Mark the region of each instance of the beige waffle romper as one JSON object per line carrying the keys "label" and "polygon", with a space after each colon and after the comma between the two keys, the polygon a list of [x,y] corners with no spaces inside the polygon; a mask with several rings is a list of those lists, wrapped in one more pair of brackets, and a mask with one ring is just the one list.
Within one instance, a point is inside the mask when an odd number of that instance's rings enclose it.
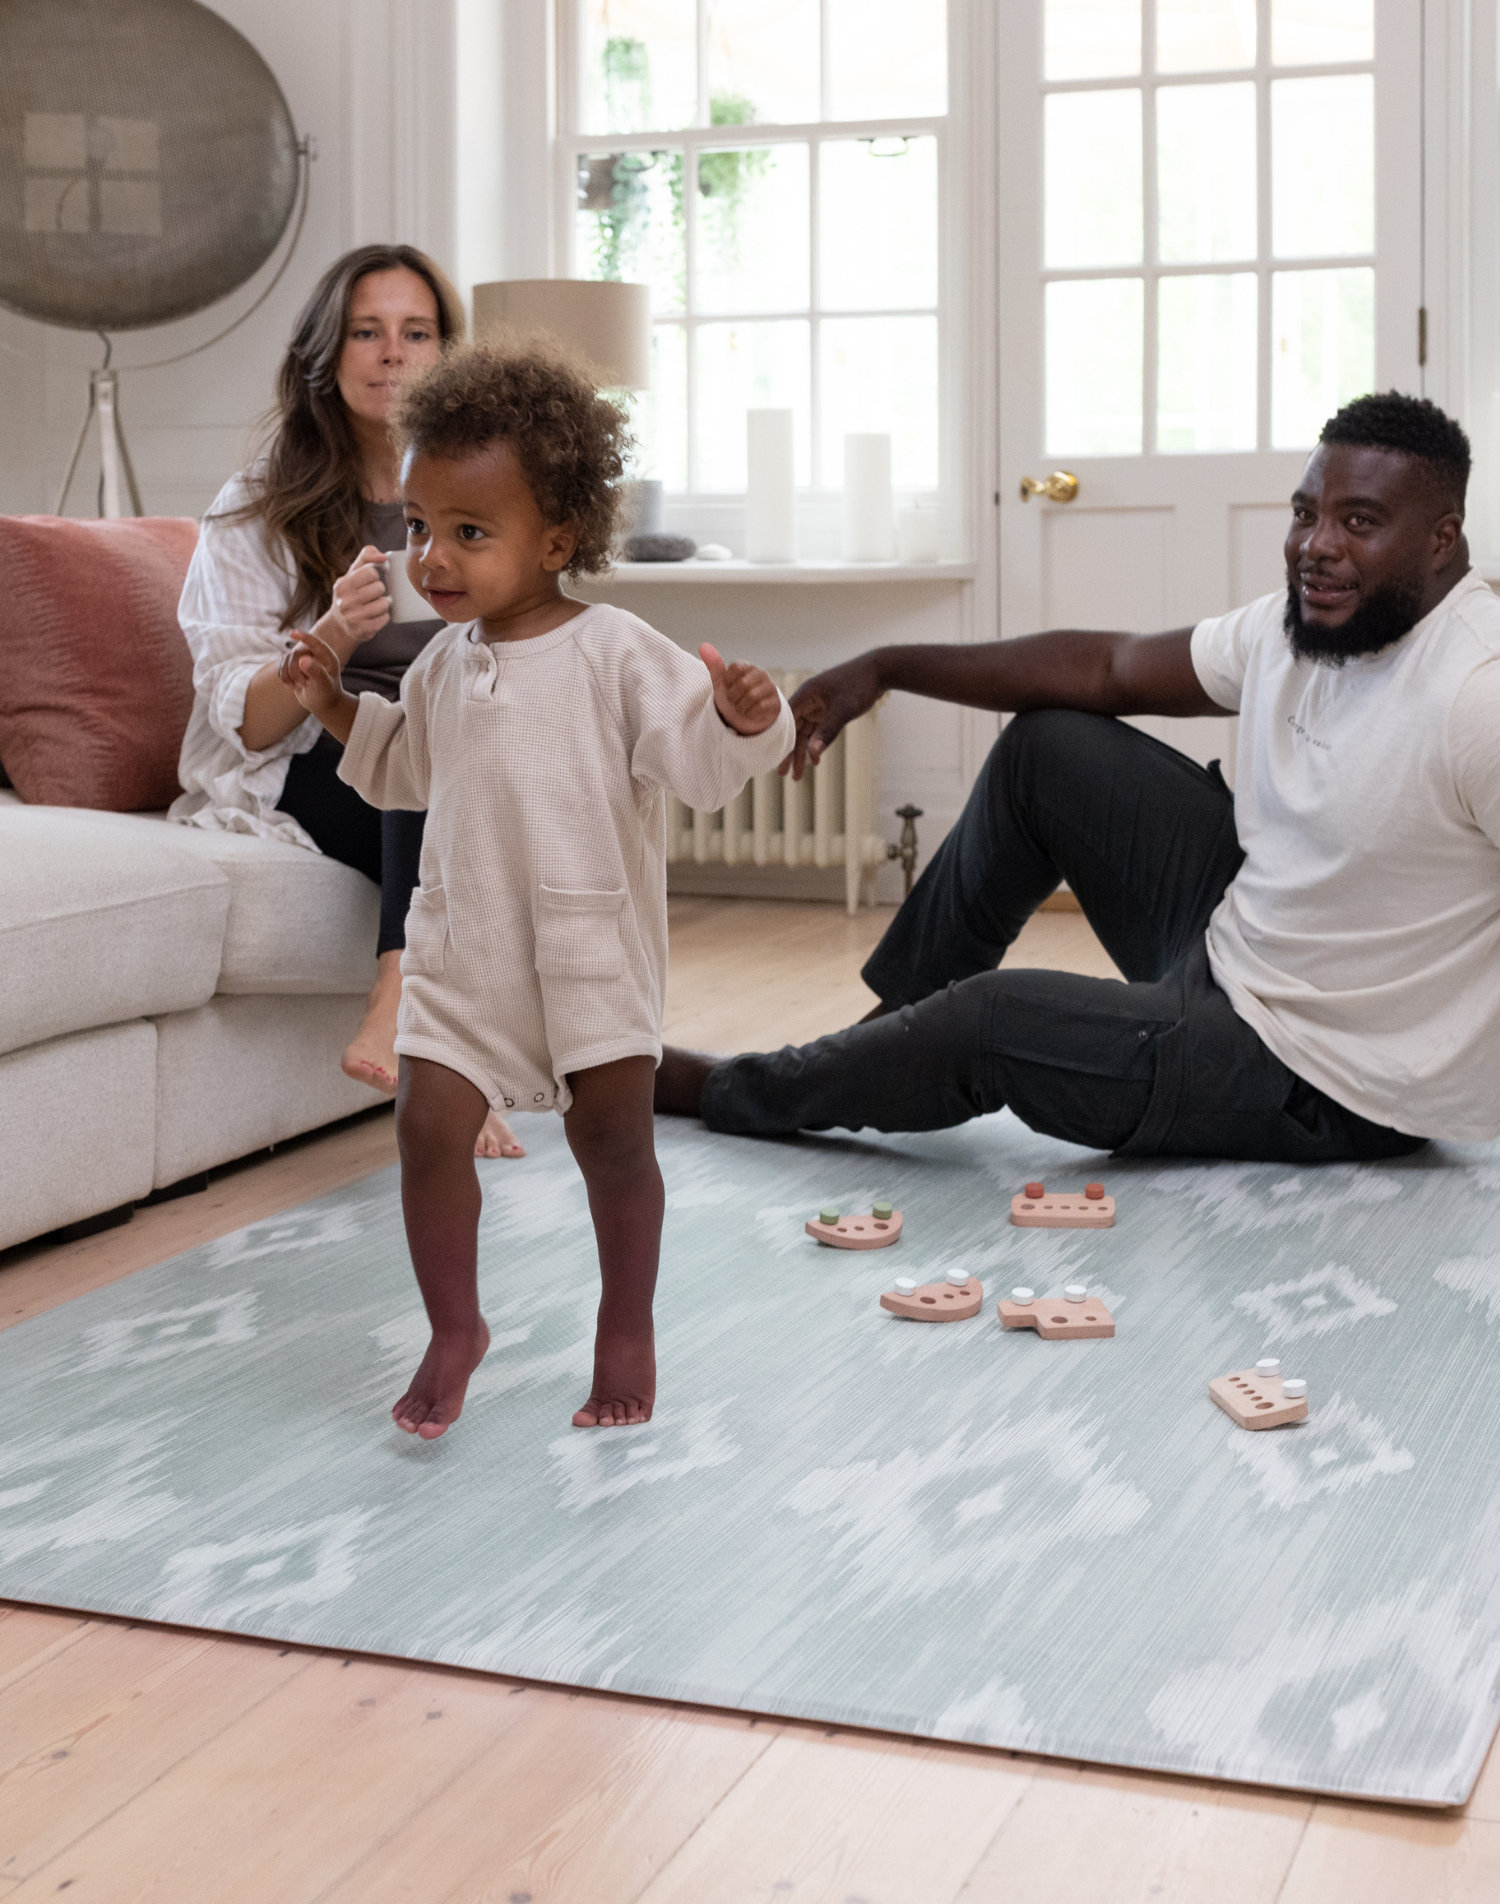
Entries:
{"label": "beige waffle romper", "polygon": [[404,675],[399,704],[365,692],[339,771],[376,808],[427,809],[418,888],[408,914],[396,1052],[439,1062],[469,1079],[498,1111],[567,1110],[567,1074],[638,1054],[660,1058],[667,943],[664,800],[667,789],[698,810],[717,810],[753,776],[773,769],[793,746],[794,722],[784,699],[777,722],[756,737],[740,736],[720,720],[704,663],[626,611],[596,604],[545,636],[490,645],[477,622],[438,634]]}

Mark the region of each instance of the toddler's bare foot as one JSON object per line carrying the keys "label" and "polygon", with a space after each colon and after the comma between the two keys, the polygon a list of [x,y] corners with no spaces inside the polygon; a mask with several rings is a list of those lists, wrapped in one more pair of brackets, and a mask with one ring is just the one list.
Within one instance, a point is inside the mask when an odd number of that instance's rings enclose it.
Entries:
{"label": "toddler's bare foot", "polygon": [[444,1337],[435,1333],[409,1388],[391,1410],[399,1428],[429,1440],[441,1436],[460,1415],[469,1380],[488,1350],[491,1336],[487,1326],[481,1318],[476,1332]]}
{"label": "toddler's bare foot", "polygon": [[572,1416],[572,1425],[584,1427],[630,1425],[649,1421],[653,1410],[656,1384],[653,1334],[608,1336],[601,1332],[597,1338],[593,1382],[589,1400]]}
{"label": "toddler's bare foot", "polygon": [[522,1158],[527,1154],[505,1119],[492,1110],[488,1113],[475,1145],[475,1156],[479,1158]]}

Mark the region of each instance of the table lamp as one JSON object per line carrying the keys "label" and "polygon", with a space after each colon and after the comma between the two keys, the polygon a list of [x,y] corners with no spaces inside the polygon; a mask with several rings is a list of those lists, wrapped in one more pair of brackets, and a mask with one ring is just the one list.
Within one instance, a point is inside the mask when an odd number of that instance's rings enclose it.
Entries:
{"label": "table lamp", "polygon": [[651,326],[651,287],[642,284],[587,280],[547,279],[502,281],[476,284],[473,290],[473,331],[478,341],[497,327],[545,331],[589,360],[598,369],[602,388],[642,390],[650,386]]}

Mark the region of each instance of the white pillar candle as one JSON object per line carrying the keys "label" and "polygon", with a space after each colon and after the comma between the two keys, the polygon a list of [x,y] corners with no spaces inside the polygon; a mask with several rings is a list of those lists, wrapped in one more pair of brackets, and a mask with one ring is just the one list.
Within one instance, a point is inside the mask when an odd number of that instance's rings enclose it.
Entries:
{"label": "white pillar candle", "polygon": [[900,510],[897,519],[897,558],[904,563],[935,562],[938,558],[938,513],[934,508],[914,506]]}
{"label": "white pillar candle", "polygon": [[894,558],[894,516],[891,471],[891,437],[884,433],[846,434],[843,539],[846,561],[888,561]]}
{"label": "white pillar candle", "polygon": [[791,562],[796,560],[793,413],[790,409],[751,409],[747,411],[747,476],[745,554],[751,562]]}

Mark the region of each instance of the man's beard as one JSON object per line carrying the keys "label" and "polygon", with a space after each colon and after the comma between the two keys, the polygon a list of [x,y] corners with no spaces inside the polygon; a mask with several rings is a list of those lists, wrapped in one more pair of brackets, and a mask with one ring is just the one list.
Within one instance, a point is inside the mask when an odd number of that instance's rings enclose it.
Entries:
{"label": "man's beard", "polygon": [[1327,629],[1311,625],[1303,619],[1298,583],[1289,582],[1284,626],[1294,658],[1340,668],[1350,659],[1378,653],[1406,635],[1421,617],[1422,584],[1419,579],[1406,584],[1394,583],[1369,592],[1346,622],[1337,628]]}

